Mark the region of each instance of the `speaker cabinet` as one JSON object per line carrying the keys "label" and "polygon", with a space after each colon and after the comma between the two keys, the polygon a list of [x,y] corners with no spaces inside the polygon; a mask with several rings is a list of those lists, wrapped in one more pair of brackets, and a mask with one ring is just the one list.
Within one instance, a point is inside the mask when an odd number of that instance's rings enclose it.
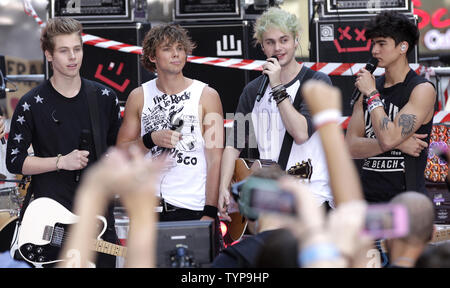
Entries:
{"label": "speaker cabinet", "polygon": [[[88,45],[84,45],[83,49],[84,53],[82,66],[80,72],[82,77],[99,82],[112,88],[116,92],[121,104],[125,103],[130,92],[143,83],[154,78],[154,74],[144,69],[140,62],[140,55],[101,48]],[[106,25],[92,24],[83,24],[83,32],[89,34],[103,38],[120,42],[131,45],[141,46],[143,38],[150,28],[150,24],[134,23],[128,24],[110,24]],[[51,76],[51,72],[48,68],[48,64],[46,61],[46,77]]]}
{"label": "speaker cabinet", "polygon": [[[371,56],[371,41],[364,36],[365,31],[364,24],[371,18],[367,18],[323,19],[315,20],[310,30],[311,52],[310,58],[312,62],[327,62],[350,63],[366,63]],[[418,57],[418,49],[416,44],[414,49],[408,56],[409,63],[417,63]],[[417,22],[415,18],[411,15],[411,21]]]}
{"label": "speaker cabinet", "polygon": [[[203,56],[227,58],[238,58],[258,60],[265,60],[266,58],[259,47],[254,47],[253,43],[253,21],[237,21],[235,22],[211,22],[199,24],[183,23],[178,23],[188,31],[193,41],[196,43],[197,47],[192,54],[196,56]],[[211,87],[217,90],[222,101],[224,116],[228,113],[234,113],[236,109],[240,95],[245,85],[260,75],[261,71],[251,71],[222,67],[191,63],[187,63],[183,72],[185,76],[205,82]]]}
{"label": "speaker cabinet", "polygon": [[[315,20],[311,28],[310,33],[311,48],[310,61],[315,62],[358,63],[366,63],[371,57],[371,41],[364,36],[365,31],[364,27],[365,23],[370,18],[345,18],[343,19],[323,19]],[[355,76],[330,76],[333,85],[341,89],[343,98],[342,104],[343,110],[343,114],[346,116],[353,114],[350,105],[351,95],[354,89]],[[409,63],[417,63],[418,57],[418,48],[417,44],[408,56]],[[417,22],[412,15],[410,20]],[[359,72],[353,70],[353,74]]]}

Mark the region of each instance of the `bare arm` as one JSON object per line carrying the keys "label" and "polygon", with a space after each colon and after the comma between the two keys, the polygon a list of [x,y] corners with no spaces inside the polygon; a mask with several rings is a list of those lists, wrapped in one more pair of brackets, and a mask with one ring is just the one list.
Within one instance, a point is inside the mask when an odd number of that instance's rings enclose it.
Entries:
{"label": "bare arm", "polygon": [[219,194],[219,188],[220,168],[223,150],[224,136],[223,118],[222,105],[218,93],[213,89],[207,86],[204,89],[200,100],[201,110],[203,114],[202,122],[203,136],[205,143],[205,153],[207,165],[206,196],[205,205],[217,207]]}
{"label": "bare arm", "polygon": [[6,133],[4,120],[3,116],[0,116],[0,139],[4,137]]}
{"label": "bare arm", "polygon": [[138,146],[143,151],[147,152],[148,150],[144,145],[142,141],[141,134],[141,114],[143,106],[144,100],[143,101],[144,93],[142,87],[138,87],[131,92],[127,100],[124,112],[124,118],[118,134],[117,139],[116,145],[122,148],[126,148],[134,144]]}
{"label": "bare arm", "polygon": [[[282,120],[287,132],[292,136],[296,144],[300,144],[308,140],[309,137],[308,132],[308,125],[305,117],[295,109],[288,99],[284,99],[278,106]],[[263,66],[263,73],[269,76],[270,82],[270,86],[274,87],[280,84],[282,84],[280,76],[281,71],[281,67],[277,59],[273,58],[269,58],[267,62]]]}
{"label": "bare arm", "polygon": [[429,122],[433,117],[435,98],[435,91],[431,84],[427,83],[422,83],[415,87],[411,94],[409,101],[399,112],[393,121],[390,121],[384,110],[379,107],[374,109],[371,114],[374,131],[381,147],[386,151],[391,150],[400,144],[416,132],[422,124]]}
{"label": "bare arm", "polygon": [[374,156],[380,154],[384,152],[378,143],[377,139],[373,138],[368,138],[364,137],[365,133],[365,124],[364,113],[363,109],[362,104],[363,97],[359,97],[361,98],[355,103],[352,116],[349,122],[345,139],[349,149],[351,157],[355,159],[362,159]]}
{"label": "bare arm", "polygon": [[226,146],[223,153],[222,161],[220,171],[220,182],[219,193],[218,206],[221,216],[228,220],[232,220],[227,216],[227,208],[230,203],[230,192],[229,188],[234,172],[236,159],[241,155],[239,150],[231,146]]}

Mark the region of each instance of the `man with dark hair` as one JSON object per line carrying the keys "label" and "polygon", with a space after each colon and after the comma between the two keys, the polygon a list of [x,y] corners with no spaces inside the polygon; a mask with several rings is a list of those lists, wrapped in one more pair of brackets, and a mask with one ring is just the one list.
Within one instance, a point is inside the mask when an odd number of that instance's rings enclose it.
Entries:
{"label": "man with dark hair", "polygon": [[425,192],[424,170],[426,165],[428,141],[432,126],[436,96],[436,92],[433,84],[418,75],[409,67],[407,56],[417,42],[419,35],[416,25],[404,15],[388,11],[380,14],[367,23],[366,38],[373,40],[372,56],[379,61],[378,66],[385,69],[385,74],[376,80],[372,74],[365,69],[359,71],[355,85],[363,95],[355,104],[347,132],[346,137],[353,158],[364,159],[361,177],[366,200],[370,202],[386,202],[399,193],[408,190]]}
{"label": "man with dark hair", "polygon": [[[114,145],[120,124],[119,106],[117,98],[113,90],[99,83],[85,79],[80,77],[80,70],[83,58],[82,27],[81,23],[71,18],[51,18],[47,23],[41,34],[41,45],[46,58],[50,62],[54,75],[49,79],[23,96],[18,103],[11,121],[10,138],[7,145],[6,165],[9,171],[17,174],[32,175],[31,187],[35,199],[41,197],[48,197],[53,199],[71,211],[75,194],[79,183],[77,175],[88,165],[97,160],[96,149],[102,153],[106,151],[107,146]],[[95,143],[93,130],[90,118],[89,98],[94,98],[98,107],[99,148],[92,145],[87,149],[79,149],[82,130],[88,143]],[[114,225],[113,209],[111,205],[107,217],[108,226],[102,240],[118,243]],[[104,254],[99,254],[97,266],[104,267],[115,267],[115,257]],[[34,155],[27,154],[31,143]]]}

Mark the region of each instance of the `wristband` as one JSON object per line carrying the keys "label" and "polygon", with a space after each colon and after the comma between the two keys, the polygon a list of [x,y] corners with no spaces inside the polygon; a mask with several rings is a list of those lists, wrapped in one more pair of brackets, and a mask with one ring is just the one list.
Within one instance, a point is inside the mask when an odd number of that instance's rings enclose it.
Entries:
{"label": "wristband", "polygon": [[57,155],[56,164],[56,171],[58,172],[61,170],[58,168],[58,164],[60,159],[62,155],[63,154],[59,154]]}
{"label": "wristband", "polygon": [[385,108],[383,103],[379,98],[376,98],[371,101],[370,105],[368,105],[368,110],[369,114],[376,108],[381,107]]}
{"label": "wristband", "polygon": [[374,95],[379,94],[378,90],[375,89],[375,90],[368,94],[367,97],[370,98]]}
{"label": "wristband", "polygon": [[308,266],[316,262],[321,261],[325,261],[334,260],[340,257],[340,254],[336,246],[330,243],[320,243],[322,244],[317,244],[307,247],[300,252],[298,258],[299,266],[302,267]]}
{"label": "wristband", "polygon": [[218,208],[214,206],[209,205],[205,205],[203,211],[203,216],[207,216],[212,218],[216,218],[218,213]]}
{"label": "wristband", "polygon": [[143,143],[146,148],[151,149],[156,145],[153,141],[151,137],[151,134],[155,131],[151,131],[142,136],[142,139]]}
{"label": "wristband", "polygon": [[380,97],[380,95],[381,94],[377,93],[375,94],[368,99],[367,99],[366,103],[368,104],[366,105],[370,105],[375,98]]}
{"label": "wristband", "polygon": [[340,119],[341,115],[342,115],[340,110],[336,109],[327,109],[321,111],[315,115],[313,117],[312,121],[317,130],[318,129],[322,126],[331,122],[339,123]]}

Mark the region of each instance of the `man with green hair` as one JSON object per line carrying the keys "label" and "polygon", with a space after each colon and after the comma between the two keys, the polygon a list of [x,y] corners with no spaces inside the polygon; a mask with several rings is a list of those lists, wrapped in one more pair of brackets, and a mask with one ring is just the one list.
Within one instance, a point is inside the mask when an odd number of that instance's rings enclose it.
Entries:
{"label": "man with green hair", "polygon": [[[308,79],[322,80],[331,85],[329,77],[322,73],[311,70],[295,60],[295,52],[299,45],[298,41],[300,26],[296,16],[279,8],[271,7],[256,20],[254,37],[267,57],[267,62],[262,66],[263,74],[246,85],[240,97],[235,116],[234,131],[227,140],[227,144],[222,158],[221,169],[219,208],[222,216],[226,219],[231,220],[227,214],[227,209],[230,203],[230,196],[229,187],[235,167],[235,162],[243,148],[252,148],[252,141],[257,144],[259,158],[271,160],[278,163],[283,170],[294,170],[297,164],[310,159],[313,167],[313,172],[309,181],[317,197],[318,205],[334,206],[332,196],[329,186],[326,161],[318,134],[314,133],[310,113],[300,94],[302,84]],[[267,74],[269,82],[267,89],[261,96],[257,96],[257,92]],[[241,128],[246,126],[239,122],[243,119],[250,120],[249,131]]]}

